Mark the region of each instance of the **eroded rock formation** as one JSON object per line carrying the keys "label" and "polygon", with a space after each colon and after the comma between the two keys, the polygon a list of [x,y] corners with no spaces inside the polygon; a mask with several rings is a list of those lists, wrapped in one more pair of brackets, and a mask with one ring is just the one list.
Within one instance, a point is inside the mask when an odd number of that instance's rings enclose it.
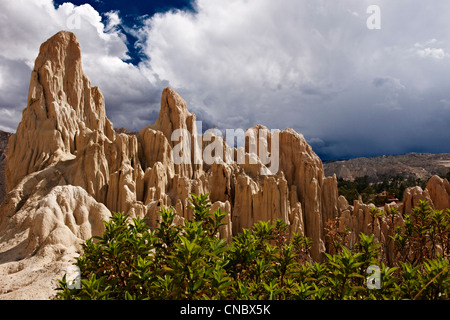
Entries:
{"label": "eroded rock formation", "polygon": [[450,208],[450,185],[449,181],[438,176],[432,176],[428,182],[424,190],[420,187],[414,187],[406,189],[404,195],[403,204],[400,208],[403,214],[411,214],[413,208],[419,204],[419,201],[428,201],[430,205],[430,208],[437,210],[445,210]]}
{"label": "eroded rock formation", "polygon": [[[403,225],[403,214],[409,213],[419,200],[428,200],[434,209],[450,208],[450,183],[435,176],[429,182],[426,189],[412,188],[406,190],[404,204],[395,216],[373,220],[370,214],[373,206],[357,201],[350,205],[344,197],[338,197],[336,176],[325,177],[322,163],[302,136],[291,129],[273,132],[260,125],[251,128],[246,131],[244,148],[230,148],[220,135],[198,135],[196,115],[188,111],[185,101],[170,87],[163,90],[161,98],[161,109],[157,121],[132,134],[124,130],[115,130],[106,116],[104,99],[99,89],[92,85],[82,70],[80,47],[74,33],[60,32],[42,44],[32,72],[27,105],[15,134],[10,137],[6,169],[6,196],[0,208],[0,298],[23,298],[46,299],[54,295],[55,279],[62,276],[76,254],[80,253],[80,244],[92,236],[103,234],[103,221],[109,219],[111,211],[124,212],[133,217],[147,218],[151,228],[156,226],[161,206],[173,206],[178,214],[176,224],[193,217],[188,198],[190,193],[209,193],[213,209],[220,209],[228,214],[226,218],[227,224],[220,229],[220,236],[229,240],[243,228],[248,228],[258,221],[280,219],[288,224],[291,236],[295,231],[313,239],[312,258],[320,261],[326,246],[325,226],[327,221],[337,219],[340,231],[350,230],[351,243],[355,243],[359,233],[374,234],[379,241],[387,240],[394,227]],[[395,255],[391,243],[386,253],[388,261]],[[258,157],[261,147],[271,151],[267,157]],[[251,148],[251,141],[263,141],[255,150]],[[204,153],[214,155],[216,161],[206,161]],[[179,148],[181,141],[192,147],[187,150]],[[275,159],[277,170],[268,175]],[[276,158],[272,148],[278,146]],[[188,161],[178,161],[180,157]]]}
{"label": "eroded rock formation", "polygon": [[[243,151],[230,147],[217,135],[208,140],[223,146],[223,159],[210,163],[198,159],[209,146],[197,135],[196,116],[188,111],[185,101],[170,86],[162,92],[160,113],[156,122],[144,128],[136,135],[115,132],[111,123],[106,116],[104,99],[99,89],[92,85],[82,70],[80,47],[74,33],[60,32],[42,44],[31,75],[27,106],[15,134],[10,138],[6,174],[7,195],[0,209],[0,276],[7,280],[13,270],[16,275],[16,287],[20,287],[19,275],[29,276],[33,269],[17,267],[17,259],[23,262],[41,255],[48,263],[67,262],[81,248],[78,243],[102,232],[102,221],[108,219],[111,210],[125,212],[133,217],[147,218],[151,227],[156,227],[161,206],[174,206],[179,216],[178,223],[192,216],[188,200],[190,193],[209,193],[213,208],[220,208],[228,213],[228,224],[220,230],[221,236],[229,239],[243,228],[251,227],[256,221],[280,219],[289,224],[291,233],[298,232],[311,238],[314,242],[312,253],[313,259],[320,260],[324,251],[324,220],[339,216],[336,177],[325,177],[321,161],[301,135],[290,129],[279,132],[278,169],[274,174],[266,175],[268,164],[247,149]],[[178,140],[172,141],[172,134],[178,129],[189,134],[178,139],[188,139],[193,147],[190,152],[191,163],[177,163],[173,157]],[[259,140],[265,134],[268,151],[276,136],[265,127],[257,126],[246,130],[246,138]],[[15,290],[0,280],[0,294],[14,295]],[[244,163],[226,160],[243,154]],[[64,272],[62,263],[54,272]],[[24,298],[25,291],[18,290],[17,295]],[[48,298],[46,290],[42,297]]]}
{"label": "eroded rock formation", "polygon": [[[376,241],[386,244],[384,252],[386,260],[392,265],[396,255],[394,244],[390,237],[394,235],[395,229],[404,225],[404,216],[413,214],[413,208],[418,206],[420,201],[428,201],[431,209],[436,210],[445,210],[450,209],[450,184],[447,179],[443,179],[438,176],[432,176],[428,182],[424,190],[419,186],[407,188],[404,193],[403,202],[399,204],[394,202],[389,204],[385,204],[384,208],[377,208],[384,211],[383,215],[380,220],[372,217],[371,210],[376,207],[372,204],[365,204],[360,200],[355,201],[351,206],[343,196],[338,197],[338,203],[340,215],[338,219],[339,230],[343,235],[346,228],[349,233],[347,239],[350,246],[353,246],[358,240],[359,233],[363,233],[369,235],[374,234]],[[389,214],[392,208],[397,208],[396,214]]]}

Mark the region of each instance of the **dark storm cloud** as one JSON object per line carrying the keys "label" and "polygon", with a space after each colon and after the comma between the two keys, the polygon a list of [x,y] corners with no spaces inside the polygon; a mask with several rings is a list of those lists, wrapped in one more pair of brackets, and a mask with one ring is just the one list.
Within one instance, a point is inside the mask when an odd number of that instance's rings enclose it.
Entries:
{"label": "dark storm cloud", "polygon": [[14,131],[17,126],[19,117],[21,116],[21,112],[26,106],[29,81],[23,81],[30,77],[30,67],[22,60],[18,60],[10,59],[0,56],[0,130],[10,132]]}
{"label": "dark storm cloud", "polygon": [[[10,18],[2,28],[1,60],[3,64],[2,79],[10,77],[13,63],[31,65],[40,43],[64,26],[69,15],[78,10],[83,16],[82,28],[76,31],[83,49],[83,66],[92,83],[99,86],[105,97],[108,115],[116,127],[126,127],[135,131],[157,118],[162,88],[172,85],[186,101],[190,110],[207,125],[222,128],[247,128],[260,123],[270,128],[293,128],[304,135],[317,153],[325,159],[411,152],[450,152],[450,84],[447,79],[450,72],[450,46],[449,1],[371,0],[354,1],[298,0],[271,1],[267,0],[196,0],[190,10],[172,10],[154,15],[142,15],[139,28],[123,24],[120,8],[101,14],[88,5],[78,7],[68,4],[55,9],[50,0],[42,0],[39,6],[30,1],[29,6],[19,8],[15,1],[3,1],[0,7]],[[5,95],[3,113],[9,112],[15,121],[0,120],[0,126],[10,127],[21,115],[12,111],[23,96],[19,94],[29,81],[22,68],[10,96]],[[381,8],[381,30],[369,30],[366,25],[368,6],[374,4]],[[139,50],[130,60],[129,45]],[[0,86],[0,96],[7,91]],[[130,45],[132,38],[138,42]]]}
{"label": "dark storm cloud", "polygon": [[[280,3],[271,1],[199,1],[197,3],[197,12],[177,12],[151,17],[142,31],[145,35],[145,52],[159,76],[182,90],[185,98],[198,101],[223,127],[247,127],[260,123],[273,128],[292,127],[305,135],[317,152],[325,158],[333,158],[417,151],[450,152],[448,123],[450,105],[448,76],[450,72],[449,47],[450,36],[446,15],[450,10],[450,2],[433,0],[431,4],[418,1],[284,1]],[[373,3],[381,6],[381,30],[370,30],[366,27],[367,7]]]}

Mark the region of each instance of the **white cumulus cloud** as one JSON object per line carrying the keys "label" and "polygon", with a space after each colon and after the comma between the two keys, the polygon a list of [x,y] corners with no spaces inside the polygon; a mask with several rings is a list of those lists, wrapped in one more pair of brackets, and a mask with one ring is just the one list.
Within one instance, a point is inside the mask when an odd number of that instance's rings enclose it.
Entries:
{"label": "white cumulus cloud", "polygon": [[66,30],[74,32],[77,36],[82,50],[83,68],[93,84],[99,86],[105,97],[107,105],[107,113],[113,121],[115,126],[142,127],[147,124],[152,107],[157,108],[155,104],[155,96],[161,88],[156,91],[154,85],[140,72],[139,67],[123,61],[129,58],[125,36],[115,27],[121,23],[119,12],[115,11],[106,13],[104,18],[91,6],[87,4],[76,6],[71,3],[65,3],[56,8],[51,0],[2,0],[0,6],[0,79],[2,79],[0,89],[0,108],[6,108],[11,111],[8,120],[0,120],[0,126],[9,131],[15,131],[20,119],[20,111],[25,107],[31,70],[38,53],[41,44],[60,30]]}

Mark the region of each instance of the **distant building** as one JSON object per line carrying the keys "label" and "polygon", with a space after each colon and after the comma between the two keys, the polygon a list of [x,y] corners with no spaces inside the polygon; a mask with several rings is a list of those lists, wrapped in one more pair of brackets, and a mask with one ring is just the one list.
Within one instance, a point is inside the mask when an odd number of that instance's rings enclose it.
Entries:
{"label": "distant building", "polygon": [[378,206],[384,206],[384,204],[389,203],[395,202],[398,203],[400,202],[398,198],[396,198],[394,194],[392,192],[384,191],[374,196],[373,200],[374,204]]}

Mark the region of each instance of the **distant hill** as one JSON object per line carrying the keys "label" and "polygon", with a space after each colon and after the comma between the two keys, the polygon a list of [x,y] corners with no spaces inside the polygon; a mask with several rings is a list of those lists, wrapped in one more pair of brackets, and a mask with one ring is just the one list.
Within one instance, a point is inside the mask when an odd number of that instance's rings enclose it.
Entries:
{"label": "distant hill", "polygon": [[392,176],[401,175],[405,177],[410,177],[423,179],[427,179],[434,175],[446,175],[450,170],[450,154],[408,153],[410,154],[381,156],[368,158],[358,158],[342,161],[337,161],[324,163],[325,176],[336,174],[338,178],[342,178],[346,180],[352,180],[357,177],[362,177],[367,175],[371,181],[377,181],[384,175]]}

